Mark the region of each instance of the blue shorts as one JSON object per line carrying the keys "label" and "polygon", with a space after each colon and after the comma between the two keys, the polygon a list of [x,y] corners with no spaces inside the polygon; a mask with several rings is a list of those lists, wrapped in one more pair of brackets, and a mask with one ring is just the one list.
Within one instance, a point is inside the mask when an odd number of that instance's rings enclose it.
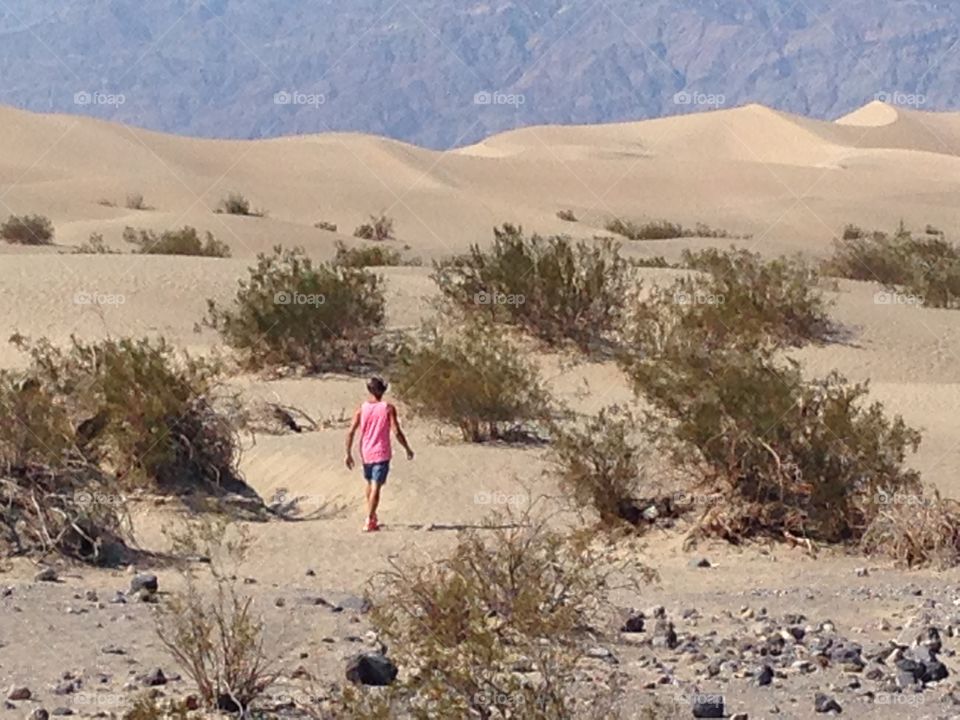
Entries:
{"label": "blue shorts", "polygon": [[377,463],[363,464],[363,475],[365,480],[369,482],[374,482],[380,485],[385,484],[389,473],[390,461],[389,460]]}

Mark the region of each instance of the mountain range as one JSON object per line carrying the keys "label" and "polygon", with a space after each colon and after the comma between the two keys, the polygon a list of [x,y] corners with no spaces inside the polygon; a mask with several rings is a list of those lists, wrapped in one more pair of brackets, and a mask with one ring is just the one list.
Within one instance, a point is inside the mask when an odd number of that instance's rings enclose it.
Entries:
{"label": "mountain range", "polygon": [[255,138],[336,130],[372,133],[439,149],[470,144],[500,131],[537,124],[587,124],[658,117],[755,102],[809,116],[832,119],[876,99],[922,111],[951,109],[960,98],[960,3],[937,0],[527,0],[368,0],[296,2],[285,0],[159,0],[147,4],[123,0],[4,0],[0,7],[0,102],[36,111],[84,114],[166,132],[207,137]]}

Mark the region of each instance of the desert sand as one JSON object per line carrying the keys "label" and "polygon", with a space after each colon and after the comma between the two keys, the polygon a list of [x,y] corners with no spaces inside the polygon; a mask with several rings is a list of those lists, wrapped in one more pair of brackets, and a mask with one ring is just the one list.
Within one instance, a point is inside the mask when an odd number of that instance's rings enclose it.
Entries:
{"label": "desert sand", "polygon": [[[441,153],[381,138],[336,134],[246,142],[185,139],[79,117],[39,115],[0,107],[0,215],[37,213],[49,216],[57,229],[55,247],[31,248],[0,245],[0,339],[17,332],[58,342],[78,337],[163,335],[178,346],[201,355],[219,346],[215,333],[199,327],[209,298],[229,302],[253,257],[277,244],[300,245],[316,258],[329,258],[338,239],[353,245],[352,228],[381,210],[396,218],[399,242],[426,261],[490,241],[492,226],[512,221],[531,231],[592,239],[610,217],[704,223],[747,237],[736,244],[771,255],[798,252],[822,257],[848,222],[871,228],[936,225],[955,239],[960,228],[960,114],[922,113],[875,103],[835,122],[816,121],[756,106],[610,126],[528,128],[492,137],[479,144]],[[417,460],[398,463],[383,497],[384,533],[361,535],[362,482],[341,464],[345,419],[365,396],[360,379],[336,376],[275,380],[241,375],[230,380],[247,398],[279,398],[328,421],[325,430],[301,435],[263,436],[248,444],[241,466],[246,480],[263,498],[299,498],[304,517],[298,522],[253,523],[254,550],[244,569],[258,608],[268,617],[270,647],[290,676],[301,664],[326,684],[341,680],[344,657],[365,644],[366,622],[354,606],[369,577],[396,554],[434,556],[452,546],[458,527],[476,525],[493,507],[483,499],[558,493],[540,448],[463,445],[451,432],[415,417],[404,417]],[[735,632],[764,607],[773,616],[802,612],[814,624],[830,620],[848,637],[867,646],[914,635],[925,616],[951,623],[960,574],[910,571],[825,550],[815,560],[799,549],[710,545],[692,555],[682,550],[682,528],[612,552],[635,553],[661,574],[643,595],[617,598],[626,609],[664,605],[682,633]],[[79,715],[118,711],[130,679],[157,666],[181,675],[153,635],[150,606],[84,600],[89,589],[104,601],[130,584],[125,572],[65,566],[58,584],[33,583],[34,564],[18,559],[0,577],[12,591],[0,600],[0,688],[27,684],[37,699],[18,703],[1,717],[23,717],[34,707],[70,706]],[[872,283],[841,282],[832,296],[834,319],[850,330],[850,340],[796,353],[811,377],[838,370],[853,381],[870,380],[872,395],[925,433],[921,451],[909,461],[946,496],[960,497],[960,445],[956,433],[956,409],[960,403],[960,312],[878,304]],[[850,681],[838,673],[801,673],[762,689],[734,673],[723,682],[699,678],[687,657],[649,659],[650,649],[625,640],[611,648],[626,679],[627,708],[639,708],[650,696],[676,697],[672,686],[649,689],[665,674],[723,690],[729,712],[748,712],[750,717],[812,718],[814,690],[837,693]],[[232,259],[69,254],[94,231],[122,251],[121,231],[127,226],[162,230],[188,225],[212,232],[232,248]],[[631,398],[626,382],[612,364],[568,365],[544,356],[544,375],[552,392],[585,413]],[[428,267],[383,268],[388,285],[388,325],[395,329],[418,327],[435,292]],[[848,689],[838,696],[850,717],[929,718],[960,716],[933,694],[900,706],[867,704]],[[146,505],[136,510],[137,539],[144,548],[164,549],[160,528],[179,513],[173,504]],[[676,257],[683,248],[731,244],[730,240],[692,238],[623,244],[629,255]],[[211,212],[229,191],[242,192],[266,217],[235,217]],[[58,697],[52,691],[66,671],[84,677],[84,694]],[[0,344],[0,367],[20,367],[22,355]],[[124,208],[129,193],[143,193],[149,211]],[[157,568],[163,591],[176,589],[174,575]],[[171,697],[189,692],[186,679],[168,684]],[[344,608],[342,613],[309,602],[316,595]],[[670,271],[645,270],[645,282],[656,282]],[[562,223],[555,214],[572,209],[580,221]],[[339,225],[337,233],[314,228],[321,219]],[[690,567],[690,559],[706,556],[714,567]],[[123,647],[124,655],[102,652],[107,645]],[[680,620],[687,607],[700,614]],[[676,717],[691,717],[679,704]]]}

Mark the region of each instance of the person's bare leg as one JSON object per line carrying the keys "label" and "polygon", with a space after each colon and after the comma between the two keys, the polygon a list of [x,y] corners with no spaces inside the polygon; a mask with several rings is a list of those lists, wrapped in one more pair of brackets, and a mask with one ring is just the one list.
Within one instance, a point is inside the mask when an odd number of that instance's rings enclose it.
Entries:
{"label": "person's bare leg", "polygon": [[368,498],[368,518],[375,518],[379,503],[381,486],[378,482],[372,482],[368,484],[369,493]]}

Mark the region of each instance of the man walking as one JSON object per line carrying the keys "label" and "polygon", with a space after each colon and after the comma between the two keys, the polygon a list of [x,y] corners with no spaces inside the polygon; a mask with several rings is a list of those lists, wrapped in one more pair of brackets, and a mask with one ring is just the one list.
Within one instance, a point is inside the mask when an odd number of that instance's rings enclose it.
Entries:
{"label": "man walking", "polygon": [[367,518],[363,528],[363,532],[373,532],[379,530],[377,514],[382,486],[386,483],[392,457],[391,430],[396,436],[397,440],[405,450],[409,461],[415,457],[400,426],[396,406],[382,400],[388,386],[380,377],[372,377],[366,386],[370,396],[356,412],[347,436],[345,465],[349,469],[354,469],[355,463],[352,452],[355,433],[360,429],[360,455],[366,487]]}

